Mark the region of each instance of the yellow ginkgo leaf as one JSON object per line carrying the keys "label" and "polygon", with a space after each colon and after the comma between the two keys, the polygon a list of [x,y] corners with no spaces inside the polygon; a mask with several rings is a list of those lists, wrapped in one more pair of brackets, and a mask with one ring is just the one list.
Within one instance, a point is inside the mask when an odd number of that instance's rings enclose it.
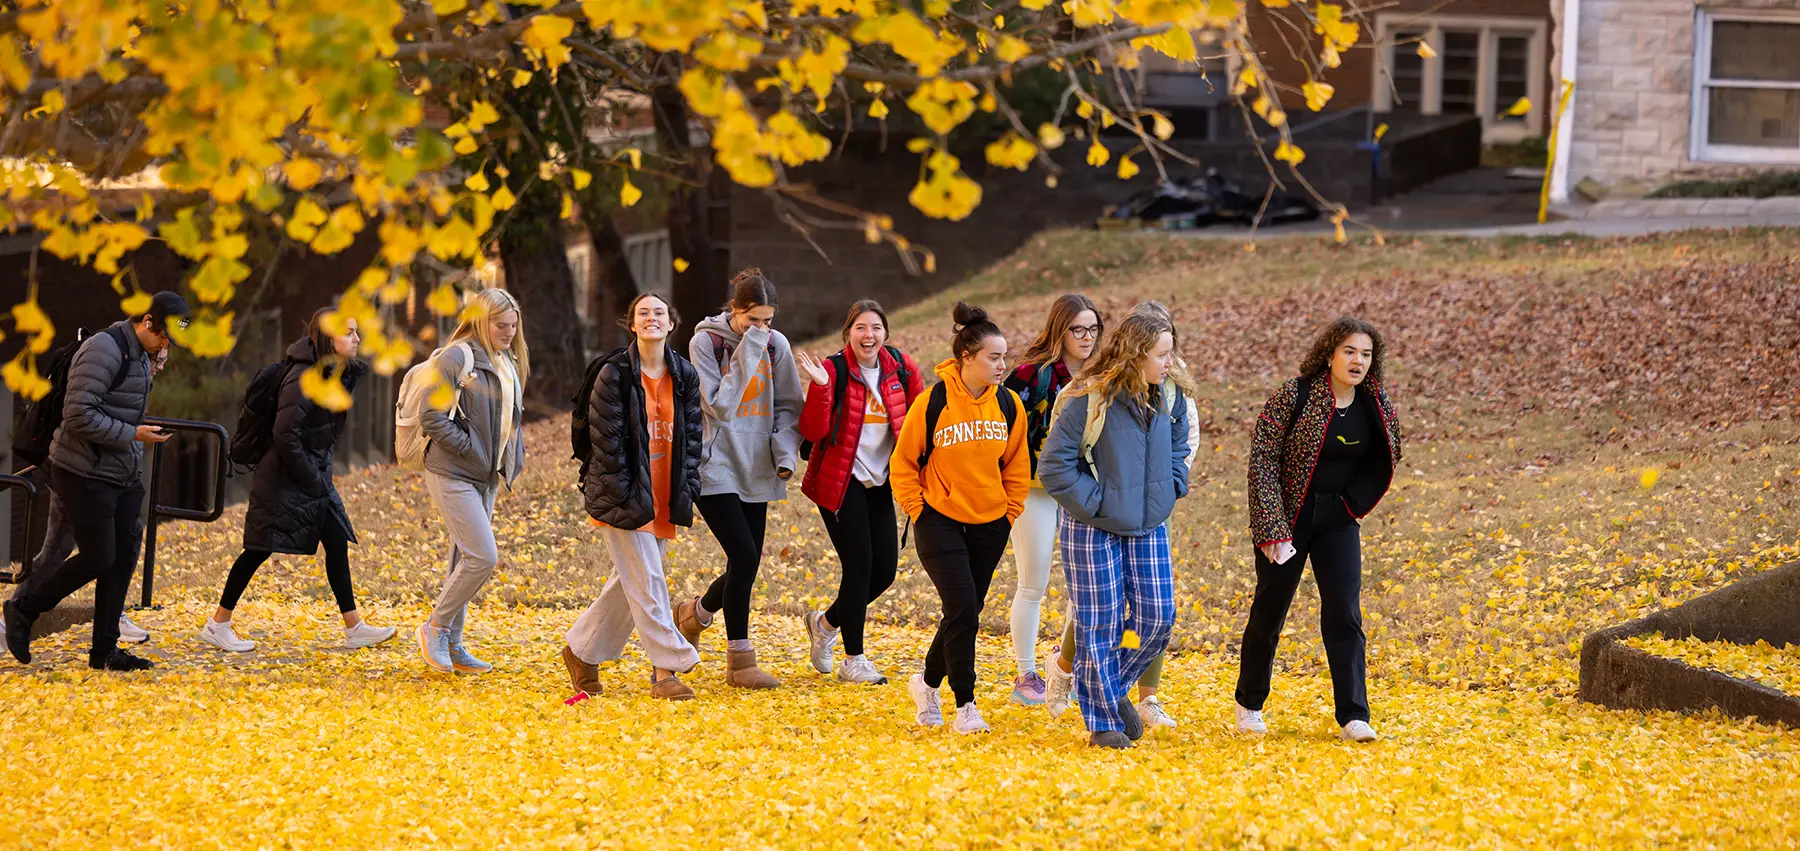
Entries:
{"label": "yellow ginkgo leaf", "polygon": [[1139,649],[1141,645],[1140,636],[1134,630],[1126,629],[1122,634],[1119,646],[1120,649]]}
{"label": "yellow ginkgo leaf", "polygon": [[1130,179],[1138,174],[1140,170],[1134,161],[1128,156],[1120,159],[1117,175],[1121,179]]}
{"label": "yellow ginkgo leaf", "polygon": [[138,289],[131,295],[121,301],[121,309],[125,316],[141,316],[148,312],[151,306],[152,299],[150,295]]}
{"label": "yellow ginkgo leaf", "polygon": [[1048,150],[1058,149],[1064,142],[1066,137],[1062,130],[1054,124],[1046,122],[1040,125],[1037,132],[1040,146]]}
{"label": "yellow ginkgo leaf", "polygon": [[1304,151],[1287,140],[1283,140],[1279,144],[1274,154],[1274,158],[1288,163],[1292,166],[1298,166],[1305,158]]}
{"label": "yellow ginkgo leaf", "polygon": [[511,209],[516,203],[516,197],[511,191],[509,187],[502,185],[491,197],[491,201],[495,209],[503,211]]}
{"label": "yellow ginkgo leaf", "polygon": [[1417,44],[1416,54],[1422,59],[1430,59],[1435,57],[1439,54],[1426,42],[1421,40]]}
{"label": "yellow ginkgo leaf", "polygon": [[1507,116],[1521,116],[1527,114],[1531,109],[1531,100],[1527,97],[1520,97],[1503,113]]}
{"label": "yellow ginkgo leaf", "polygon": [[491,184],[485,172],[478,171],[473,173],[464,181],[464,185],[471,190],[478,192],[486,192],[491,188]]}
{"label": "yellow ginkgo leaf", "polygon": [[517,69],[512,72],[510,81],[513,88],[520,88],[528,84],[533,79],[533,74],[529,71],[521,69]]}
{"label": "yellow ginkgo leaf", "polygon": [[327,377],[321,372],[326,363],[322,361],[301,374],[300,385],[304,396],[326,410],[336,413],[346,411],[351,407],[353,401],[351,395],[337,376]]}
{"label": "yellow ginkgo leaf", "polygon": [[1654,487],[1660,479],[1660,471],[1655,467],[1646,469],[1640,474],[1639,481],[1641,487],[1647,490]]}
{"label": "yellow ginkgo leaf", "polygon": [[1380,123],[1375,129],[1373,137],[1375,141],[1381,140],[1387,133],[1389,129],[1389,125],[1386,123]]}
{"label": "yellow ginkgo leaf", "polygon": [[299,190],[306,190],[317,184],[322,175],[322,168],[316,161],[301,157],[289,161],[283,165],[283,171],[290,187]]}
{"label": "yellow ginkgo leaf", "polygon": [[574,168],[569,171],[571,176],[574,188],[578,191],[583,190],[592,183],[592,174],[584,169]]}
{"label": "yellow ginkgo leaf", "polygon": [[677,257],[673,259],[672,264],[674,271],[678,273],[684,273],[691,265],[683,258]]}
{"label": "yellow ginkgo leaf", "polygon": [[634,205],[642,198],[643,194],[627,177],[622,184],[620,195],[620,201],[623,206],[629,207]]}

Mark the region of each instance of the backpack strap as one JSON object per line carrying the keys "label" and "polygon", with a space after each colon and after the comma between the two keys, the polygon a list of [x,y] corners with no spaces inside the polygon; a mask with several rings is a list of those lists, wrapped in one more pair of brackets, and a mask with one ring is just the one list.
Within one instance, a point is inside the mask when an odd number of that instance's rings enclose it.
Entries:
{"label": "backpack strap", "polygon": [[1287,426],[1283,437],[1290,436],[1304,410],[1309,393],[1312,380],[1310,376],[1301,376],[1298,380],[1296,400],[1289,416]]}
{"label": "backpack strap", "polygon": [[918,459],[918,466],[921,471],[925,470],[935,446],[935,433],[937,424],[947,403],[947,388],[943,382],[939,382],[929,390],[926,414],[926,444]]}
{"label": "backpack strap", "polygon": [[897,364],[897,375],[900,382],[903,396],[910,383],[912,375],[907,365],[907,360],[896,347],[889,345],[883,347]]}
{"label": "backpack strap", "polygon": [[114,325],[103,332],[113,337],[115,342],[119,347],[121,355],[121,366],[112,379],[108,390],[109,394],[117,391],[124,381],[129,368],[129,363],[126,359],[126,354],[129,349],[125,328]]}
{"label": "backpack strap", "polygon": [[724,375],[728,370],[729,360],[734,348],[730,345],[717,333],[710,331],[706,332],[711,339],[713,352],[720,374]]}
{"label": "backpack strap", "polygon": [[[834,379],[832,387],[830,428],[821,446],[830,446],[835,444],[845,407],[850,368],[843,354],[839,352],[827,357],[834,369]],[[872,388],[870,392],[879,392],[877,388]]]}

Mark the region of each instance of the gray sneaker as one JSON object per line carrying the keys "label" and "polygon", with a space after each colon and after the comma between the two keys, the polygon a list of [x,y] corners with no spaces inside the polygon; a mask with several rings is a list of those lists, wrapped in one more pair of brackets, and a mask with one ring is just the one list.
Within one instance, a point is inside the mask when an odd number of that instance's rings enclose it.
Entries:
{"label": "gray sneaker", "polygon": [[450,633],[448,629],[434,627],[428,622],[421,625],[417,631],[417,640],[421,656],[427,665],[435,671],[441,673],[451,673],[453,669],[449,653],[450,649]]}
{"label": "gray sneaker", "polygon": [[448,653],[454,671],[458,673],[477,674],[483,674],[492,670],[492,665],[473,656],[461,642],[456,642],[449,645]]}
{"label": "gray sneaker", "polygon": [[916,720],[921,726],[934,727],[941,727],[944,723],[938,690],[926,684],[922,674],[915,674],[910,679],[908,684],[909,692],[917,707]]}
{"label": "gray sneaker", "polygon": [[837,670],[837,679],[843,683],[876,684],[886,684],[889,680],[864,656],[848,657],[840,663]]}
{"label": "gray sneaker", "polygon": [[822,674],[830,674],[834,667],[834,645],[839,635],[839,630],[826,627],[824,620],[824,611],[812,611],[802,617],[809,639],[811,664],[816,671]]}

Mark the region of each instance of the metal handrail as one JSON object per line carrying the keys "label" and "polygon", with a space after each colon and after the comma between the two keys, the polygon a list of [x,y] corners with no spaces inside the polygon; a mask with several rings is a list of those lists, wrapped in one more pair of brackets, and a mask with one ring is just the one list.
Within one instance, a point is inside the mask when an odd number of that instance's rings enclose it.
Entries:
{"label": "metal handrail", "polygon": [[36,484],[21,475],[0,475],[0,489],[18,489],[22,492],[26,501],[24,513],[24,531],[25,551],[20,554],[20,569],[16,572],[9,570],[0,571],[0,582],[15,583],[22,583],[29,577],[35,553],[31,552],[30,542],[37,496]]}
{"label": "metal handrail", "polygon": [[155,444],[152,448],[149,489],[150,507],[146,521],[143,563],[142,608],[152,606],[157,528],[161,517],[211,523],[224,513],[225,482],[229,467],[226,456],[229,439],[224,427],[215,423],[152,417],[146,417],[143,424],[163,427],[171,431],[209,435],[214,438],[216,452],[215,481],[208,502],[210,507],[204,511],[175,506],[164,506],[159,503],[164,443]]}

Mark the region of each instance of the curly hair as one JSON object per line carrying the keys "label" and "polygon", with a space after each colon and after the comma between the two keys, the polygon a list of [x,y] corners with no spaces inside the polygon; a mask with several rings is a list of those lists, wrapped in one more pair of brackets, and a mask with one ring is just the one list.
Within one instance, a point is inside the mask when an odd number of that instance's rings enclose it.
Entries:
{"label": "curly hair", "polygon": [[1380,385],[1384,380],[1385,343],[1380,331],[1371,324],[1358,318],[1344,316],[1335,320],[1316,335],[1307,354],[1300,362],[1299,373],[1302,377],[1316,377],[1328,371],[1334,353],[1341,344],[1351,336],[1358,333],[1367,335],[1372,343],[1371,363],[1365,379]]}
{"label": "curly hair", "polygon": [[1082,311],[1093,311],[1102,335],[1105,327],[1104,317],[1091,299],[1084,295],[1071,293],[1060,296],[1054,301],[1044,327],[1026,349],[1021,359],[1025,363],[1044,365],[1061,359],[1063,355],[1063,343],[1068,330]]}
{"label": "curly hair", "polygon": [[[1138,368],[1139,361],[1154,349],[1162,333],[1175,333],[1169,322],[1149,312],[1134,312],[1106,339],[1098,352],[1090,359],[1063,393],[1072,396],[1092,393],[1102,399],[1111,399],[1121,396],[1129,397],[1147,407],[1151,406],[1151,388]],[[1197,392],[1197,385],[1178,364],[1171,364],[1167,378],[1191,399]]]}

